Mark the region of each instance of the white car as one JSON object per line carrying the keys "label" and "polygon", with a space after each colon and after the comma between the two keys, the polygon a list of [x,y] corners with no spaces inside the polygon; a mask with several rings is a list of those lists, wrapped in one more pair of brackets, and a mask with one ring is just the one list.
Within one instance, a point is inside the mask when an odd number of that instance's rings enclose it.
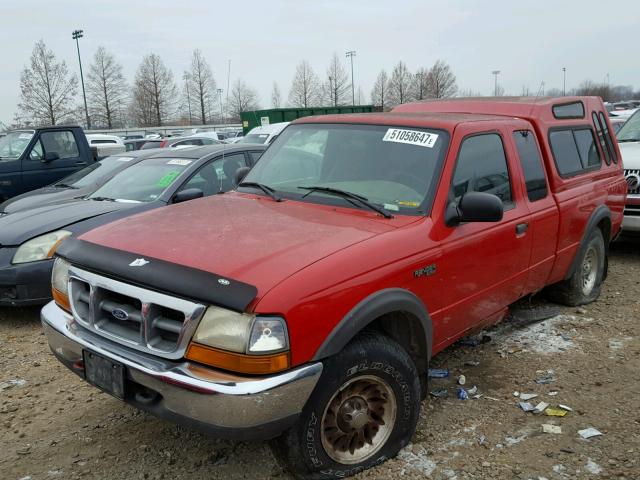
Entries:
{"label": "white car", "polygon": [[625,123],[618,132],[617,137],[623,162],[625,178],[627,182],[628,190],[627,200],[624,211],[624,217],[622,227],[625,232],[635,232],[640,233],[640,110],[637,110]]}
{"label": "white car", "polygon": [[98,158],[101,158],[116,154],[126,152],[126,147],[121,137],[113,135],[99,134],[86,134],[87,141],[89,142],[90,147],[97,147],[97,154]]}
{"label": "white car", "polygon": [[281,122],[268,125],[256,127],[249,131],[248,134],[241,138],[237,143],[247,143],[268,145],[288,126],[290,122]]}

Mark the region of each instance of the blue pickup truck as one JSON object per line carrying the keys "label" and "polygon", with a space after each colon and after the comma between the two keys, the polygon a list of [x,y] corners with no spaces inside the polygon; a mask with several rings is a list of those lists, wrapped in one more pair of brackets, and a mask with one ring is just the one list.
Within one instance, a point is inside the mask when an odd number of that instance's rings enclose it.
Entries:
{"label": "blue pickup truck", "polygon": [[48,185],[96,161],[96,154],[90,147],[82,128],[77,126],[55,126],[12,131],[0,138],[0,203],[12,197],[28,191]]}

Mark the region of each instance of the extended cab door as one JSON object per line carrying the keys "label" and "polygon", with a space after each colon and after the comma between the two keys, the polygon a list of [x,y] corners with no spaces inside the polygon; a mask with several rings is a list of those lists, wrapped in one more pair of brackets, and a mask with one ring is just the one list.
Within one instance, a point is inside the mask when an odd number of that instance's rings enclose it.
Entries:
{"label": "extended cab door", "polygon": [[88,160],[82,157],[80,147],[72,129],[59,128],[59,129],[42,131],[29,151],[22,157],[23,185],[23,191],[27,191],[50,184],[88,164]]}
{"label": "extended cab door", "polygon": [[451,227],[446,225],[444,215],[434,220],[441,241],[442,255],[437,264],[440,287],[438,293],[443,308],[434,319],[440,327],[433,344],[440,343],[486,321],[493,321],[505,308],[521,296],[526,283],[531,249],[531,240],[527,230],[530,216],[527,206],[522,197],[521,177],[513,156],[507,153],[505,137],[511,133],[508,129],[482,129],[482,123],[473,123],[459,126],[456,130],[453,146],[460,142],[456,160],[448,159],[438,197],[442,213],[450,203],[457,204],[463,195],[473,191],[493,194],[501,198],[505,210],[502,221],[489,223],[475,222],[465,223]]}

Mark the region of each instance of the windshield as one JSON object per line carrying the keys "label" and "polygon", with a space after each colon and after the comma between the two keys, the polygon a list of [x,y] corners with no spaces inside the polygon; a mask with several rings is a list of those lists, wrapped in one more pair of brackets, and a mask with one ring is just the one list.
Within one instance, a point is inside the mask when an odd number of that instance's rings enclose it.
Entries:
{"label": "windshield", "polygon": [[640,141],[640,110],[638,110],[626,121],[620,129],[617,134],[618,141]]}
{"label": "windshield", "polygon": [[249,134],[245,136],[237,143],[240,143],[264,144],[267,140],[269,136],[269,134]]}
{"label": "windshield", "polygon": [[190,159],[178,158],[157,158],[144,160],[118,173],[106,183],[87,198],[94,199],[104,199],[128,202],[150,202],[155,200],[163,194],[181,174],[185,170],[194,162]]}
{"label": "windshield", "polygon": [[112,157],[107,157],[84,168],[62,179],[54,184],[56,186],[66,186],[76,188],[82,188],[96,183],[118,170],[125,167],[128,163],[132,161],[133,157],[110,156]]}
{"label": "windshield", "polygon": [[0,138],[0,158],[11,159],[18,159],[27,147],[33,136],[34,132],[10,132],[5,136]]}
{"label": "windshield", "polygon": [[276,190],[282,197],[359,208],[344,198],[317,190],[310,193],[308,187],[329,187],[358,195],[391,212],[410,214],[423,214],[428,212],[442,161],[447,149],[449,137],[447,132],[439,130],[368,125],[301,124],[289,126],[265,152],[244,181],[260,183]]}

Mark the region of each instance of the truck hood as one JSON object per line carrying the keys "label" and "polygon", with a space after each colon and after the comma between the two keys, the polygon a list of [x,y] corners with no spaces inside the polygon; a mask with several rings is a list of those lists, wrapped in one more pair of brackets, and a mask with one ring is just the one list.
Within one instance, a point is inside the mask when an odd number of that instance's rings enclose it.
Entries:
{"label": "truck hood", "polygon": [[623,165],[625,169],[638,170],[640,169],[640,142],[624,142],[619,144],[619,146],[622,157]]}
{"label": "truck hood", "polygon": [[85,241],[149,258],[153,258],[193,268],[253,285],[258,289],[258,298],[284,279],[307,266],[349,246],[416,221],[419,217],[399,216],[392,219],[384,219],[371,212],[288,200],[276,202],[266,197],[231,192],[128,217],[90,231],[79,238]]}
{"label": "truck hood", "polygon": [[14,197],[0,204],[0,212],[9,213],[13,213],[24,210],[46,205],[47,204],[56,203],[81,197],[95,190],[95,186],[84,187],[80,189],[68,188],[58,188],[49,186],[34,190]]}
{"label": "truck hood", "polygon": [[79,200],[71,200],[66,202],[56,203],[13,213],[0,217],[0,246],[17,246],[30,239],[43,234],[67,227],[78,222],[125,208],[129,208],[137,204],[103,201]]}

